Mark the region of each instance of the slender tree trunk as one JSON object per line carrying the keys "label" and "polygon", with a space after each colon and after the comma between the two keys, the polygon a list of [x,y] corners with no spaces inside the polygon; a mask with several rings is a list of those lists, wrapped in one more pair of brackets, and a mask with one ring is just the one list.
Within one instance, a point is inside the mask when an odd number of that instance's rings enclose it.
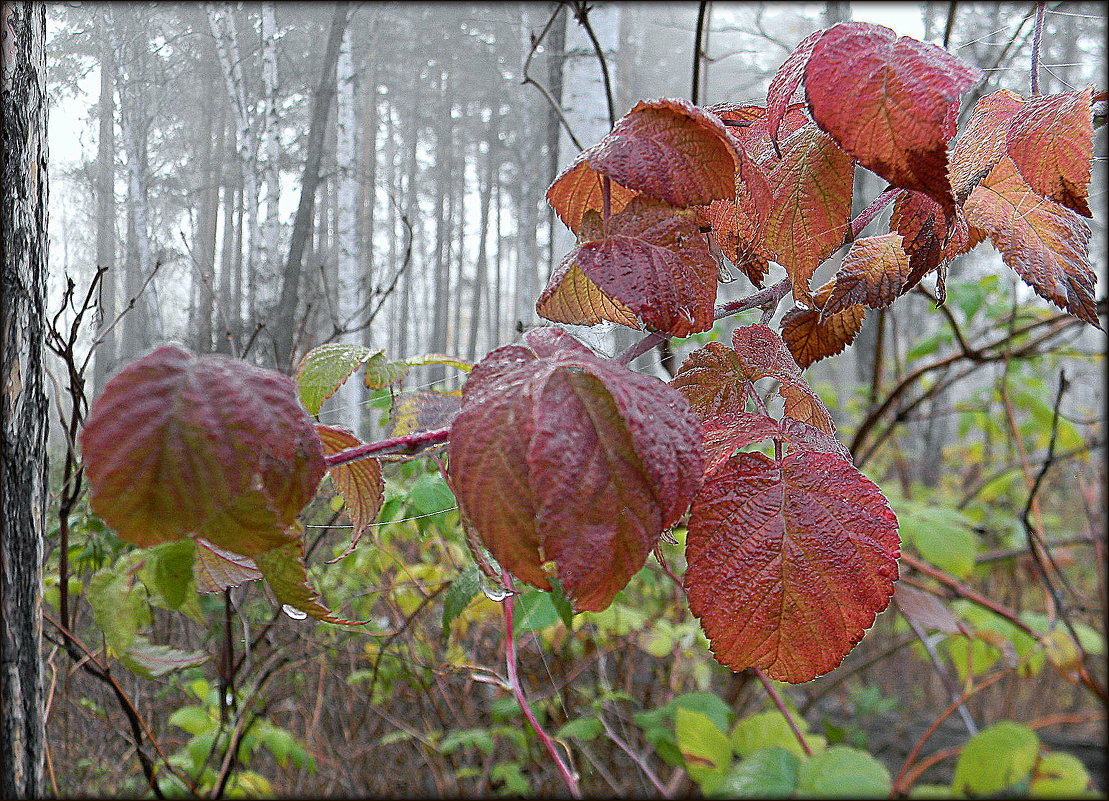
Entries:
{"label": "slender tree trunk", "polygon": [[468,339],[466,351],[467,357],[471,362],[476,360],[478,332],[482,309],[482,296],[487,292],[488,248],[487,244],[491,212],[495,166],[497,159],[498,147],[493,143],[497,142],[497,117],[493,116],[486,139],[488,146],[485,162],[485,170],[481,187],[480,229],[478,250],[475,267],[473,298]]}
{"label": "slender tree trunk", "polygon": [[234,301],[233,274],[233,250],[235,241],[236,199],[237,194],[234,185],[221,170],[222,206],[223,222],[221,240],[221,251],[219,275],[219,303],[221,311],[221,333],[216,337],[215,350],[222,354],[238,353],[239,310]]}
{"label": "slender tree trunk", "polygon": [[0,795],[6,798],[31,798],[43,795],[42,774],[45,743],[41,615],[42,560],[47,488],[46,436],[48,407],[44,384],[45,300],[48,250],[47,119],[45,44],[46,14],[45,3],[7,2],[2,5],[2,77],[0,81],[0,108],[4,122],[0,136],[0,238],[2,245],[2,291],[0,295],[0,364],[4,380],[0,473],[4,502],[0,535],[0,605],[2,657],[0,673],[0,757]]}
{"label": "slender tree trunk", "polygon": [[279,251],[280,227],[280,177],[279,162],[281,150],[280,129],[280,120],[277,109],[278,78],[276,45],[277,31],[275,3],[266,1],[261,9],[262,37],[262,71],[265,106],[265,118],[263,130],[264,176],[266,191],[266,216],[259,251],[259,268],[264,268],[268,272],[275,269]]}
{"label": "slender tree trunk", "polygon": [[[548,61],[547,87],[555,101],[561,104],[563,92],[563,70],[565,59],[566,29],[569,13],[562,3],[557,3],[558,15],[545,41]],[[546,178],[548,185],[554,181],[561,169],[559,144],[561,135],[561,123],[557,110],[548,107],[546,125],[547,173]],[[549,277],[562,257],[556,242],[556,234],[561,225],[556,219],[554,209],[548,205],[547,212],[548,240],[548,260],[547,271]]]}
{"label": "slender tree trunk", "polygon": [[348,22],[347,3],[341,2],[336,5],[323,61],[321,77],[313,103],[313,111],[309,132],[306,162],[301,184],[300,199],[294,221],[289,251],[282,276],[280,298],[276,316],[274,336],[279,368],[288,369],[295,363],[294,345],[296,320],[300,297],[299,288],[304,251],[309,237],[321,162],[331,98],[335,88],[334,76],[341,38]]}
{"label": "slender tree trunk", "polygon": [[98,396],[117,364],[116,334],[114,330],[103,333],[113,323],[117,312],[116,292],[115,187],[115,119],[114,82],[116,71],[113,49],[108,37],[101,37],[99,112],[99,135],[97,161],[97,266],[106,270],[100,288],[99,308],[101,324],[97,335],[105,337],[96,350],[93,371],[93,392]]}
{"label": "slender tree trunk", "polygon": [[218,104],[212,91],[204,94],[204,126],[206,133],[203,139],[200,173],[201,184],[199,193],[200,203],[193,248],[197,276],[195,281],[197,291],[194,327],[196,334],[196,348],[198,353],[210,352],[212,347],[214,306],[215,254],[219,197],[219,160],[223,157],[223,115],[214,107]]}

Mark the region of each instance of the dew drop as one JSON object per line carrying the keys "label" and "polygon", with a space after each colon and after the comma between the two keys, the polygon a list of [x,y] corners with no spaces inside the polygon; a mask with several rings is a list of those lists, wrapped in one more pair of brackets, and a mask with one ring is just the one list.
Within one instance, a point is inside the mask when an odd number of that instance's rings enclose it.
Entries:
{"label": "dew drop", "polygon": [[482,585],[482,591],[489,600],[496,602],[501,602],[514,593],[499,587]]}
{"label": "dew drop", "polygon": [[282,607],[282,611],[290,618],[296,620],[303,620],[307,618],[307,613],[288,604],[284,604]]}

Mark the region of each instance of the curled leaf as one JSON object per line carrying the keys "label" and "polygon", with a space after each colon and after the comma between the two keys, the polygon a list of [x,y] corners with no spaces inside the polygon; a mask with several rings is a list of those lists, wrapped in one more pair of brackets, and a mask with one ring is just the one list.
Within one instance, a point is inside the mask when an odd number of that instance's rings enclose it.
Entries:
{"label": "curled leaf", "polygon": [[855,241],[845,256],[841,267],[832,280],[832,288],[821,309],[821,318],[825,319],[859,303],[873,309],[888,306],[902,293],[910,268],[909,257],[902,246],[902,236],[892,233],[884,235],[863,238]]}
{"label": "curled leaf", "polygon": [[[366,458],[327,468],[345,504],[345,508],[353,526],[352,540],[348,549],[337,559],[341,559],[353,551],[361,537],[368,530],[380,511],[384,501],[384,483],[380,463],[377,459]],[[325,455],[330,455],[362,444],[361,440],[345,429],[317,424],[316,429],[323,444]]]}
{"label": "curled leaf", "polygon": [[[575,233],[579,232],[585,214],[590,211],[601,213],[603,209],[603,176],[590,165],[588,159],[592,151],[587,149],[552,184],[546,194],[548,202],[565,225]],[[617,214],[637,193],[610,180],[610,211]]]}

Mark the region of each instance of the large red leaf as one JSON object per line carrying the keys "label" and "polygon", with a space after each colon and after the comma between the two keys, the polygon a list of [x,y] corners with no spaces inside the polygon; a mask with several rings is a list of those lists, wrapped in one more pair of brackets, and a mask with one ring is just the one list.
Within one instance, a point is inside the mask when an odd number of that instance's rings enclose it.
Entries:
{"label": "large red leaf", "polygon": [[781,158],[776,158],[772,152],[765,152],[761,163],[768,176],[772,200],[764,229],[764,246],[787,271],[793,280],[795,296],[804,296],[808,290],[808,282],[816,268],[843,243],[850,217],[853,185],[853,166],[851,158],[839,148],[831,137],[810,124],[793,133],[780,144]]}
{"label": "large red leaf", "polygon": [[1036,97],[1027,101],[1011,118],[1006,140],[1007,153],[1028,185],[1037,193],[1053,200],[1087,217],[1092,216],[1087,201],[1093,153],[1092,103],[1093,89],[1087,86],[1083,91]]}
{"label": "large red leaf", "polygon": [[[603,176],[591,167],[587,160],[591,151],[587,150],[551,184],[546,194],[547,200],[567,227],[575,233],[579,231],[586,211],[602,212],[603,208]],[[610,213],[619,212],[637,193],[610,180]]]}
{"label": "large red leaf", "polygon": [[[623,309],[638,316],[648,328],[675,336],[684,336],[709,329],[713,324],[718,271],[692,210],[676,208],[640,195],[632,200],[625,209],[603,223],[590,211],[581,227],[580,244],[553,276],[537,304],[537,312],[549,319],[576,323],[595,316],[624,323]],[[592,282],[609,302],[592,293],[587,284]]]}
{"label": "large red leaf", "polygon": [[845,256],[842,265],[833,278],[833,285],[828,297],[821,308],[821,319],[825,319],[854,305],[862,304],[870,308],[879,308],[889,305],[902,293],[910,268],[909,257],[902,246],[902,236],[891,233],[856,240]]}
{"label": "large red leaf", "polygon": [[890,228],[903,237],[902,245],[909,258],[909,273],[905,278],[901,291],[906,292],[918,283],[926,275],[976,246],[981,240],[981,233],[977,229],[971,232],[961,206],[956,206],[954,216],[946,215],[940,205],[923,193],[904,191],[895,201],[890,220]]}
{"label": "large red leaf", "polygon": [[990,173],[1005,153],[1007,131],[1011,120],[1024,103],[1023,99],[1011,91],[1004,89],[982,97],[976,104],[966,127],[960,136],[950,154],[949,174],[956,202],[963,203],[977,184]]}
{"label": "large red leaf", "polygon": [[746,404],[749,392],[754,392],[752,382],[745,374],[738,354],[720,342],[709,342],[702,348],[692,352],[683,363],[670,383],[672,387],[682,393],[694,411],[703,418],[727,413],[742,412]]}
{"label": "large red leaf", "polygon": [[677,523],[700,484],[701,454],[695,416],[683,399],[661,381],[600,358],[559,329],[538,329],[526,335],[527,346],[511,345],[496,349],[473,369],[464,388],[462,409],[453,422],[449,453],[451,478],[463,519],[497,561],[524,582],[550,590],[549,573],[556,576],[577,610],[601,610],[641,567],[663,531]]}
{"label": "large red leaf", "polygon": [[693,613],[699,618],[717,659],[735,671],[758,666],[774,679],[795,683],[807,681],[834,669],[888,604],[898,572],[899,543],[896,518],[878,488],[839,456],[801,451],[784,456],[779,463],[758,453],[739,453],[708,475],[694,503],[688,529],[684,583]]}
{"label": "large red leaf", "polygon": [[321,444],[306,410],[298,403],[295,384],[282,374],[219,356],[196,357],[180,348],[167,345],[128,366],[110,381],[95,405],[81,438],[93,509],[126,540],[142,547],[197,535],[231,552],[252,556],[295,539],[287,530],[314,494],[325,469]]}
{"label": "large red leaf", "polygon": [[[345,503],[345,508],[353,526],[352,540],[349,547],[339,558],[344,557],[354,550],[363,534],[368,530],[380,511],[384,501],[384,482],[380,463],[377,459],[367,458],[327,468],[330,475]],[[356,436],[345,429],[317,424],[316,430],[323,444],[326,456],[363,444]]]}
{"label": "large red leaf", "polygon": [[1006,264],[1013,268],[1037,294],[1100,329],[1094,298],[1096,278],[1089,264],[1088,249],[1090,229],[1086,221],[1073,211],[1038,194],[1025,182],[1011,159],[1003,157],[987,177],[973,190],[964,207],[969,224],[987,232]]}
{"label": "large red leaf", "polygon": [[803,39],[780,67],[770,82],[767,92],[766,123],[769,135],[774,142],[778,140],[780,127],[788,107],[799,92],[809,58],[817,42],[824,34],[825,30],[818,30]]}
{"label": "large red leaf", "polygon": [[954,133],[954,122],[960,96],[976,82],[980,73],[934,45],[903,37],[883,26],[852,22],[839,24],[826,31],[816,43],[805,67],[805,86],[813,119],[850,154],[893,185],[926,193],[950,211],[954,204],[947,173],[947,142]]}
{"label": "large red leaf", "polygon": [[707,204],[713,200],[730,198],[734,192],[735,172],[738,166],[735,149],[725,127],[717,117],[681,99],[661,99],[640,102],[618,121],[611,132],[586,153],[589,166],[623,186],[679,207]]}

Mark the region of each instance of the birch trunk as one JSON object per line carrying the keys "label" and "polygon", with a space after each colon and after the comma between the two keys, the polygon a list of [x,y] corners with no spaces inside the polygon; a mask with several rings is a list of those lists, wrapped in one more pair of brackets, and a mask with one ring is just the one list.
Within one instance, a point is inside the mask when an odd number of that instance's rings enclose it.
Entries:
{"label": "birch trunk", "polygon": [[279,162],[281,150],[280,123],[277,107],[278,79],[276,46],[278,35],[274,2],[265,2],[261,10],[261,42],[263,90],[265,103],[265,112],[262,136],[264,157],[264,178],[266,190],[266,213],[263,235],[259,244],[259,267],[275,268],[279,252],[280,230],[280,196],[281,192]]}
{"label": "birch trunk", "polygon": [[99,114],[99,131],[96,186],[97,222],[97,266],[106,270],[100,287],[99,308],[100,324],[98,334],[104,340],[97,346],[93,370],[93,396],[100,394],[108,378],[117,367],[116,331],[105,331],[113,323],[117,313],[116,290],[117,279],[116,268],[115,218],[116,214],[115,191],[115,117],[114,82],[116,71],[113,49],[109,40],[105,37],[101,41]]}
{"label": "birch trunk", "polygon": [[[355,73],[352,40],[352,28],[348,25],[344,32],[339,49],[336,67],[336,146],[337,190],[336,228],[337,250],[337,307],[340,325],[345,328],[351,327],[358,315],[360,275],[358,225],[358,183],[356,169],[356,138]],[[363,384],[358,381],[352,381],[344,399],[344,424],[352,431],[358,432]],[[361,338],[358,331],[341,335],[341,341],[358,344]]]}
{"label": "birch trunk", "polygon": [[0,243],[2,247],[2,284],[0,288],[0,365],[4,378],[0,482],[5,506],[0,525],[0,641],[3,657],[0,670],[0,755],[4,759],[0,779],[0,795],[6,799],[43,796],[43,761],[45,745],[41,615],[43,543],[47,489],[46,437],[48,407],[44,384],[48,208],[46,63],[45,58],[46,7],[43,3],[13,2],[2,5],[2,71],[0,75],[0,108],[4,122],[0,134]]}

